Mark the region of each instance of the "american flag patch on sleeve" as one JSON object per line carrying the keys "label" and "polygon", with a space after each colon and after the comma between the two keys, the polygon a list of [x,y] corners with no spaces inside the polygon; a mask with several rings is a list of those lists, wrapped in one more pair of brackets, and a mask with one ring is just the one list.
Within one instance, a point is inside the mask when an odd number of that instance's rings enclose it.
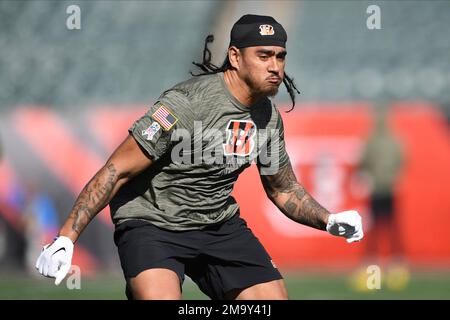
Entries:
{"label": "american flag patch on sleeve", "polygon": [[178,120],[168,109],[168,108],[163,105],[162,105],[152,114],[152,118],[158,122],[166,131],[170,130],[175,124]]}

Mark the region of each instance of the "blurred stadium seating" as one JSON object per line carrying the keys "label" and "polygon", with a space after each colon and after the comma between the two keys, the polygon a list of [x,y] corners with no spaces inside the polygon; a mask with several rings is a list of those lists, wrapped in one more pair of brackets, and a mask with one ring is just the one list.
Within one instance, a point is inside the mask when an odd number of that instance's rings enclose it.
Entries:
{"label": "blurred stadium seating", "polygon": [[74,2],[62,1],[2,1],[0,5],[1,47],[0,59],[2,67],[0,97],[1,110],[14,107],[18,104],[39,104],[59,108],[107,102],[122,103],[145,102],[156,98],[162,90],[186,78],[193,59],[201,57],[202,42],[221,2],[213,1],[181,2],[163,1],[90,1],[80,3],[82,28],[79,32],[69,30],[65,27],[67,18],[66,7]]}
{"label": "blurred stadium seating", "polygon": [[[82,14],[82,31],[70,31],[65,28],[66,8],[72,2],[56,1],[1,1],[0,6],[0,60],[2,67],[0,78],[0,105],[3,110],[22,104],[40,104],[58,108],[108,102],[121,103],[146,102],[157,97],[162,90],[186,78],[192,67],[191,62],[201,58],[204,36],[217,29],[227,41],[228,27],[243,12],[236,8],[228,19],[226,27],[215,28],[214,22],[219,20],[224,4],[218,1],[101,1],[83,2],[80,7]],[[450,60],[448,56],[450,41],[448,36],[450,3],[446,1],[377,1],[381,9],[382,29],[374,31],[366,28],[366,8],[372,1],[307,1],[285,2],[281,4],[288,7],[290,20],[286,23],[289,34],[289,49],[288,70],[296,79],[302,92],[301,101],[319,100],[334,101],[372,99],[432,99],[447,109],[450,98]],[[264,12],[266,6],[254,3],[245,7],[252,11]]]}
{"label": "blurred stadium seating", "polygon": [[[295,76],[304,93],[301,99],[308,100],[324,100],[333,101],[360,100],[432,100],[447,108],[450,100],[450,61],[448,54],[450,47],[450,39],[447,34],[450,29],[450,3],[446,1],[318,1],[304,1],[291,33],[289,51],[295,57],[288,61],[289,71]],[[369,30],[362,21],[367,15],[364,10],[371,4],[378,4],[381,10],[381,30]]]}

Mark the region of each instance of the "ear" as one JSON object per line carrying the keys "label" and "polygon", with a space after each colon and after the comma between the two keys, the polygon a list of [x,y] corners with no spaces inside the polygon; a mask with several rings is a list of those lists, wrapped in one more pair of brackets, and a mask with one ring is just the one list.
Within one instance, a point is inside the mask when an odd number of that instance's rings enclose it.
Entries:
{"label": "ear", "polygon": [[240,51],[237,47],[233,46],[231,46],[228,50],[228,56],[231,66],[237,70],[239,70],[240,65],[241,61],[241,56]]}

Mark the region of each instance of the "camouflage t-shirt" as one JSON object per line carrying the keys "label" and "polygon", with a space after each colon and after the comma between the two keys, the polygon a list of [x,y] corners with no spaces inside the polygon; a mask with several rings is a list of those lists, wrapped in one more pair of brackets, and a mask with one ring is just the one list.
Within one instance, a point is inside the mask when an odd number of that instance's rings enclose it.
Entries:
{"label": "camouflage t-shirt", "polygon": [[117,224],[130,219],[144,219],[161,228],[179,231],[197,229],[229,219],[238,211],[239,206],[231,195],[235,181],[240,173],[254,162],[259,166],[262,174],[273,174],[290,162],[285,150],[283,124],[279,112],[269,99],[265,99],[250,107],[243,106],[229,91],[223,78],[223,73],[196,77],[181,83],[164,92],[146,114],[134,123],[129,132],[153,159],[153,163],[149,168],[122,187],[110,203],[113,222]]}

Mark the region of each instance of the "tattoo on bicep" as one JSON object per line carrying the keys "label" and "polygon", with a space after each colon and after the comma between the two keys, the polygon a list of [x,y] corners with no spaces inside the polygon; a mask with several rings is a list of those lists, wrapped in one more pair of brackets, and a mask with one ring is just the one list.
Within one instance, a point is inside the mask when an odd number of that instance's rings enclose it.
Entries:
{"label": "tattoo on bicep", "polygon": [[93,218],[108,202],[112,191],[117,181],[117,171],[113,164],[109,164],[102,168],[87,184],[80,194],[75,204],[71,214],[74,221],[72,227],[73,230],[79,234],[84,228]]}

